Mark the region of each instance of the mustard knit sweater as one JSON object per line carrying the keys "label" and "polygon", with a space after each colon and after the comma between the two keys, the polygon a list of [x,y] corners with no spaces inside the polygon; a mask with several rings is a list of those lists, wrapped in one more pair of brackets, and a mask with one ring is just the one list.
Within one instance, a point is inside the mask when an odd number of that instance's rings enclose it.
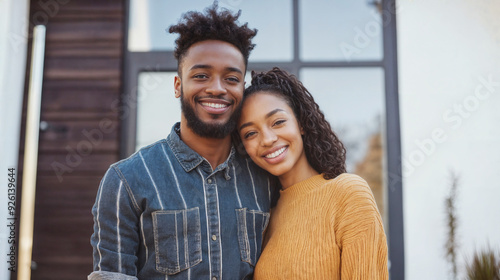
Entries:
{"label": "mustard knit sweater", "polygon": [[255,270],[254,279],[371,279],[388,279],[387,254],[387,243],[380,215],[370,188],[364,180],[357,175],[349,174],[343,174],[331,180],[325,180],[322,175],[313,176],[282,191],[277,205],[272,211],[271,218],[266,234],[263,251]]}

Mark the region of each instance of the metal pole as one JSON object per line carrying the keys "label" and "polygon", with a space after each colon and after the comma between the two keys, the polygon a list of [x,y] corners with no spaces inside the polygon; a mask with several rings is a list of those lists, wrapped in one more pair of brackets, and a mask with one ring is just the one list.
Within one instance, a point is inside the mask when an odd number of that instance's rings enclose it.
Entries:
{"label": "metal pole", "polygon": [[29,280],[31,277],[31,264],[33,241],[34,208],[35,204],[36,181],[38,153],[39,129],[40,119],[44,58],[46,28],[42,25],[34,26],[33,35],[32,56],[31,63],[27,110],[25,148],[23,172],[22,183],[21,209],[20,224],[19,251],[18,280]]}

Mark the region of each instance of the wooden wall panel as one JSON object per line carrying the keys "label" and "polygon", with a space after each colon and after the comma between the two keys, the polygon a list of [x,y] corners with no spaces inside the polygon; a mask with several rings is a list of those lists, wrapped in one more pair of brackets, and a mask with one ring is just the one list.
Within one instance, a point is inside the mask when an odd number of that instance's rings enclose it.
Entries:
{"label": "wooden wall panel", "polygon": [[[62,280],[73,279],[85,279],[92,270],[92,249],[90,245],[90,236],[93,231],[91,208],[94,202],[100,180],[111,163],[119,160],[120,115],[117,109],[120,101],[123,57],[124,19],[124,0],[32,0],[30,6],[30,25],[43,22],[47,27],[44,78],[43,84],[41,120],[50,125],[46,130],[40,132],[37,187],[35,210],[33,257],[36,267],[32,272],[32,279]],[[20,156],[20,174],[24,153],[24,121],[26,117],[26,104],[24,104]],[[19,189],[18,193],[22,192],[22,182],[19,182]],[[18,278],[14,272],[11,279]],[[29,63],[26,77],[29,78]]]}

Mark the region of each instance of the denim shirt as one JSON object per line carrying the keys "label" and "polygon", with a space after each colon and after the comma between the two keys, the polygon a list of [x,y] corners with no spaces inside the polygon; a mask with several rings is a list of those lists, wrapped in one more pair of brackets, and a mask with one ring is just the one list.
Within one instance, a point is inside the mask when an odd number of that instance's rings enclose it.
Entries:
{"label": "denim shirt", "polygon": [[94,218],[94,232],[91,238],[93,248],[94,272],[89,275],[89,279],[250,279],[261,252],[263,233],[268,224],[270,205],[274,197],[274,180],[252,162],[236,153],[233,146],[227,160],[213,171],[209,162],[182,142],[177,133],[180,123],[176,123],[168,137],[140,150],[130,157],[111,165],[101,182],[92,211]]}

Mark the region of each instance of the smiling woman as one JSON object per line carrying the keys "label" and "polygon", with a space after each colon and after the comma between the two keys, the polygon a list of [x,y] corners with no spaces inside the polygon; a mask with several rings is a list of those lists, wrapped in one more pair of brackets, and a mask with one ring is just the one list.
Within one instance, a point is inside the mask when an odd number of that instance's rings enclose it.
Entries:
{"label": "smiling woman", "polygon": [[278,68],[274,68],[269,72],[258,74],[253,73],[252,84],[245,90],[241,116],[238,123],[238,135],[251,159],[262,168],[279,178],[282,188],[278,202],[272,213],[264,244],[264,249],[256,267],[254,279],[388,279],[387,244],[381,218],[372,193],[367,183],[359,176],[345,173],[345,148],[333,131],[311,95],[299,80]]}
{"label": "smiling woman", "polygon": [[307,160],[303,147],[302,135],[303,131],[300,127],[291,108],[284,99],[275,93],[267,91],[259,91],[247,98],[242,113],[239,128],[240,134],[246,150],[255,163],[272,174],[279,177],[283,187],[286,188],[294,183],[318,174],[310,165]]}

